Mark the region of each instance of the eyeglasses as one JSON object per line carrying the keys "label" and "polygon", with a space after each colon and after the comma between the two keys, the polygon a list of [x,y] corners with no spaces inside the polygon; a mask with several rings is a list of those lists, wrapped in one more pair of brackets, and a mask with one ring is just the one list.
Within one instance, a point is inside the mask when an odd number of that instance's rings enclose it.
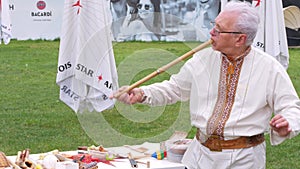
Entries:
{"label": "eyeglasses", "polygon": [[210,22],[213,30],[214,32],[217,36],[222,33],[225,34],[243,34],[245,33],[234,31],[218,31],[220,30],[216,29],[215,24],[215,22]]}
{"label": "eyeglasses", "polygon": [[147,10],[151,9],[152,7],[152,5],[151,4],[137,4],[137,8],[140,9],[142,9],[143,5],[144,5],[144,9]]}

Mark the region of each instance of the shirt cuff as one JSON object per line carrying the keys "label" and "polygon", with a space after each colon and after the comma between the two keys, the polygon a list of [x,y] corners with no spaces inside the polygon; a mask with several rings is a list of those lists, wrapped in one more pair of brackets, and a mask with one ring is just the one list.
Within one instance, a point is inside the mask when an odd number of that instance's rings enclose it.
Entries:
{"label": "shirt cuff", "polygon": [[143,94],[141,101],[139,103],[147,104],[148,102],[148,96],[147,91],[145,91],[143,87],[140,87],[140,88],[142,91],[142,96]]}
{"label": "shirt cuff", "polygon": [[270,141],[271,145],[278,145],[285,141],[286,139],[290,138],[291,133],[290,133],[286,136],[283,137],[278,134],[279,133],[271,129],[270,132]]}

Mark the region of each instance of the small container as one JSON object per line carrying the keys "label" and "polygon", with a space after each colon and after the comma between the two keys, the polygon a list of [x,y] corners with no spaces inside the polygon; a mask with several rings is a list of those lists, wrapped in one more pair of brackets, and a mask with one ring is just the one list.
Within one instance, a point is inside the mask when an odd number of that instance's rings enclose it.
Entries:
{"label": "small container", "polygon": [[167,140],[165,143],[166,148],[167,152],[167,159],[168,161],[180,163],[182,159],[184,154],[192,140],[190,139],[182,139],[178,140]]}

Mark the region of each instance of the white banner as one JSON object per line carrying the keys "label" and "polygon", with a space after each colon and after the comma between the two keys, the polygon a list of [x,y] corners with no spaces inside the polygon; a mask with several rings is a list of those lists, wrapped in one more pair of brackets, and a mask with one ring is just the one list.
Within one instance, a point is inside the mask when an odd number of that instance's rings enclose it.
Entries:
{"label": "white banner", "polygon": [[83,0],[65,0],[64,14],[60,44],[58,66],[58,70],[56,82],[60,87],[60,99],[64,102],[76,112],[83,112],[86,110],[100,112],[113,106],[114,105],[114,101],[108,98],[112,93],[112,91],[118,89],[118,84],[116,67],[113,52],[110,26],[107,2],[106,0],[91,0],[87,1]]}
{"label": "white banner", "polygon": [[283,12],[282,1],[276,0],[259,0],[257,1],[253,1],[253,6],[257,8],[259,12],[260,16],[260,23],[258,32],[253,44],[255,47],[259,48],[274,57],[282,64],[284,68],[288,69],[289,59],[288,46],[287,41],[287,37],[285,28]]}
{"label": "white banner", "polygon": [[9,43],[12,36],[12,32],[11,28],[12,26],[9,8],[9,5],[8,0],[0,0],[0,45],[3,39],[4,44],[8,44]]}
{"label": "white banner", "polygon": [[14,39],[22,40],[33,39],[43,39],[52,40],[60,37],[61,27],[63,15],[63,8],[64,0],[47,0],[42,1],[38,0],[9,0],[9,10],[11,11],[12,29],[12,34]]}

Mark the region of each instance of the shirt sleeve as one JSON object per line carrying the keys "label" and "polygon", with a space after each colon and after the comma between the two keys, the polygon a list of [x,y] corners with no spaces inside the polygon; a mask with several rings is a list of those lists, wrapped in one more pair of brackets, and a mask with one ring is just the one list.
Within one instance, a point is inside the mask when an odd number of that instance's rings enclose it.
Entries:
{"label": "shirt sleeve", "polygon": [[192,80],[192,75],[190,71],[190,62],[188,61],[189,62],[185,63],[178,73],[171,76],[169,80],[166,80],[160,83],[157,83],[146,86],[142,86],[141,88],[143,89],[144,93],[147,97],[143,104],[147,104],[153,106],[159,106],[169,104],[173,104],[179,101],[185,101],[189,100]]}
{"label": "shirt sleeve", "polygon": [[273,98],[269,98],[270,102],[268,103],[273,105],[273,108],[274,114],[281,114],[289,123],[290,128],[291,126],[292,131],[288,136],[284,137],[279,136],[277,132],[270,129],[270,139],[271,145],[277,145],[283,142],[284,140],[293,138],[294,137],[299,134],[300,130],[300,101],[296,91],[287,73],[283,68],[279,67],[275,67],[273,70],[275,73],[270,82],[273,82],[271,87],[270,85],[271,92],[270,96]]}

